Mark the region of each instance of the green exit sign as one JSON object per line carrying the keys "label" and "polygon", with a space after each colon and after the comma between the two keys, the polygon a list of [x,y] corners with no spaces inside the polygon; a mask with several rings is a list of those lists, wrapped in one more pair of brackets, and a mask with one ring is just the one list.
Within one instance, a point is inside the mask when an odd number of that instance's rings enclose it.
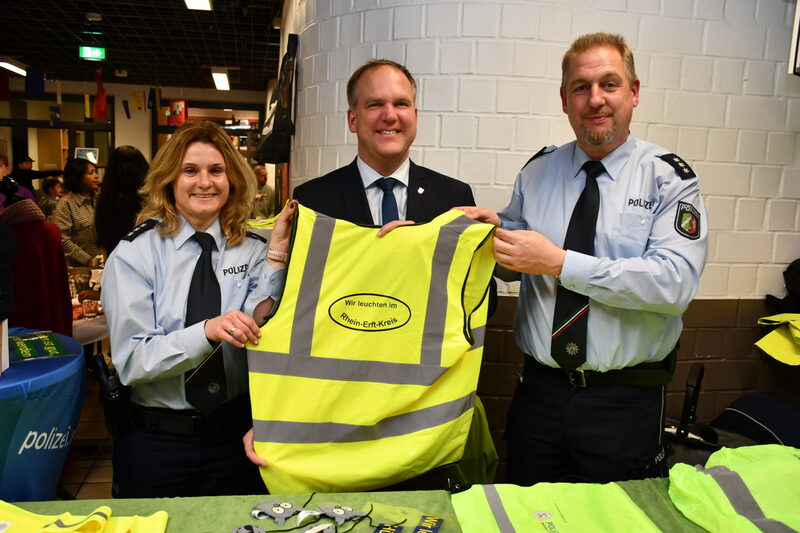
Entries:
{"label": "green exit sign", "polygon": [[105,48],[100,47],[84,46],[79,46],[79,56],[81,59],[93,61],[101,61],[105,60]]}

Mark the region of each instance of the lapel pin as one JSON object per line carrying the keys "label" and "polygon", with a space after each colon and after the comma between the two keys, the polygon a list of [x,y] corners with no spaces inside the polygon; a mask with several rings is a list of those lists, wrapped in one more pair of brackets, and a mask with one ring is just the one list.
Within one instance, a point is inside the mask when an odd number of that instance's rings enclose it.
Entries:
{"label": "lapel pin", "polygon": [[424,189],[423,187],[419,187],[417,190],[418,194],[422,194],[424,193]]}

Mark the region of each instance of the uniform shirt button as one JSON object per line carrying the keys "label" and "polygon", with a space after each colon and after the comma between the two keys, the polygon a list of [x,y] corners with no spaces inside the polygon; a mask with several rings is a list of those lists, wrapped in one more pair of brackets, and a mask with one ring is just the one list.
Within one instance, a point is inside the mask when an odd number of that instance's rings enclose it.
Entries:
{"label": "uniform shirt button", "polygon": [[236,286],[239,287],[241,287],[242,283],[241,285],[241,282],[237,282]]}
{"label": "uniform shirt button", "polygon": [[641,219],[640,223],[641,225],[645,225],[646,224],[646,220],[645,219]]}

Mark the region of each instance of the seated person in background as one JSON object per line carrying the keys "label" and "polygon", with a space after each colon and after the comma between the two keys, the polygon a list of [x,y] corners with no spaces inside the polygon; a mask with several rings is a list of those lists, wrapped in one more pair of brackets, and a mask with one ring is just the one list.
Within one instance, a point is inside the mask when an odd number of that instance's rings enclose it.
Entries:
{"label": "seated person in background", "polygon": [[[54,331],[68,336],[72,336],[72,312],[66,262],[63,254],[59,229],[52,223],[46,221],[43,213],[33,200],[19,196],[17,192],[18,185],[9,176],[0,178],[0,189],[6,196],[6,208],[0,215],[0,223],[7,225],[14,234],[17,245],[17,255],[12,265],[14,310],[9,317],[9,326]],[[8,251],[2,250],[4,256]]]}
{"label": "seated person in background", "polygon": [[[289,206],[277,220],[270,240],[270,252],[284,252],[282,260],[268,258],[265,240],[245,230],[255,192],[251,171],[224,131],[213,122],[185,122],[157,153],[141,190],[145,199],[135,230],[121,240],[108,259],[104,270],[102,299],[110,334],[112,358],[122,383],[131,387],[128,424],[121,427],[113,450],[114,498],[178,497],[265,493],[265,489],[257,468],[249,462],[242,448],[242,438],[252,425],[250,407],[245,342],[259,343],[259,322],[263,322],[283,284],[283,271],[294,207]],[[215,353],[187,384],[186,379],[211,353]]]}
{"label": "seated person in background", "polygon": [[141,207],[142,199],[138,190],[143,184],[149,165],[142,153],[135,146],[119,146],[111,153],[103,178],[103,182],[96,205],[95,222],[98,243],[103,249],[106,255],[110,254],[122,238],[133,229],[136,217]]}
{"label": "seated person in background", "polygon": [[[8,158],[4,153],[0,152],[0,180],[9,175],[10,169]],[[35,196],[31,191],[24,187],[20,187],[14,180],[14,184],[17,189],[16,194],[22,198],[33,200],[35,202]],[[0,192],[0,213],[4,208],[4,204],[7,198],[3,192]],[[13,177],[9,176],[9,180],[13,181]]]}
{"label": "seated person in background", "polygon": [[257,165],[252,168],[257,181],[258,186],[256,190],[255,200],[250,218],[269,218],[273,216],[274,210],[274,189],[267,183],[268,173],[265,165]]}
{"label": "seated person in background", "polygon": [[95,194],[100,185],[95,165],[86,159],[77,158],[68,160],[64,170],[64,185],[68,192],[59,202],[53,214],[53,221],[61,229],[63,249],[67,257],[69,266],[94,266],[93,261],[97,256],[101,256],[102,250],[98,244],[95,226],[95,210],[94,206]]}
{"label": "seated person in background", "polygon": [[42,185],[42,190],[43,194],[39,202],[39,206],[48,220],[50,220],[55,209],[58,201],[63,195],[63,187],[60,181],[57,177],[52,176],[45,179]]}

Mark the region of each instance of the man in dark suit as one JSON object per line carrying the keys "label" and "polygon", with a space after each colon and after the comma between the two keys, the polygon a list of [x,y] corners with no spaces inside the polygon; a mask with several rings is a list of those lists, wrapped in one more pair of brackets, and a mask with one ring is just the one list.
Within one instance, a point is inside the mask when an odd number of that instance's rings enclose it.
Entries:
{"label": "man in dark suit", "polygon": [[417,111],[415,105],[416,85],[414,79],[404,66],[389,60],[371,60],[353,73],[347,85],[348,108],[347,117],[349,130],[358,136],[358,156],[351,164],[295,187],[293,197],[303,205],[323,214],[356,223],[381,225],[389,221],[383,212],[383,191],[376,182],[382,178],[394,178],[391,189],[397,205],[397,219],[418,222],[427,222],[453,207],[475,205],[471,189],[467,184],[413,163],[409,157],[410,147],[416,135]]}
{"label": "man in dark suit", "polygon": [[[410,147],[415,137],[418,111],[415,106],[416,82],[404,66],[389,60],[372,60],[359,67],[351,76],[347,84],[348,109],[347,118],[350,131],[356,134],[358,142],[358,157],[348,165],[295,187],[293,197],[303,205],[325,215],[359,224],[382,225],[394,220],[406,220],[424,224],[452,207],[476,205],[468,184],[413,163],[409,157]],[[462,490],[472,483],[488,483],[493,479],[497,456],[490,438],[483,408],[479,406],[476,411],[462,461],[431,471],[383,490],[410,490],[433,489]],[[496,307],[496,285],[493,278],[490,285],[488,310],[490,317]]]}

